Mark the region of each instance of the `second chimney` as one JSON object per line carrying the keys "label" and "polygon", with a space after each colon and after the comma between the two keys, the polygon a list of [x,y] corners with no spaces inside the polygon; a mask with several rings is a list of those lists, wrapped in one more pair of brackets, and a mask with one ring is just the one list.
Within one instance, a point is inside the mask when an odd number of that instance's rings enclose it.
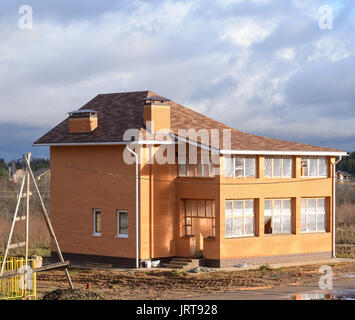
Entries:
{"label": "second chimney", "polygon": [[98,120],[97,111],[91,110],[78,110],[69,113],[68,125],[68,129],[69,133],[88,133],[93,131],[97,128],[98,124]]}
{"label": "second chimney", "polygon": [[[165,132],[169,132],[171,124],[170,111],[170,100],[166,98],[159,96],[152,96],[145,99],[144,112],[144,123],[148,129],[154,132],[162,131]],[[149,121],[154,128],[149,128],[149,122]]]}

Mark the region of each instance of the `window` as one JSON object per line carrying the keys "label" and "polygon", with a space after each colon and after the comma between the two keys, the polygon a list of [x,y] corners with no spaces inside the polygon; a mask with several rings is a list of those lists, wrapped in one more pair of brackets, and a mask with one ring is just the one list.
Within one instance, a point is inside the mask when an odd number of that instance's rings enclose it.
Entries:
{"label": "window", "polygon": [[246,236],[254,236],[254,200],[227,200],[225,203],[225,236],[226,238]]}
{"label": "window", "polygon": [[264,211],[264,234],[272,234],[291,233],[291,199],[280,199],[276,200],[272,199],[265,200]]}
{"label": "window", "polygon": [[182,177],[213,177],[212,168],[212,167],[210,163],[206,164],[197,163],[199,164],[179,164],[179,176]]}
{"label": "window", "polygon": [[301,231],[305,233],[310,232],[325,232],[325,198],[318,198],[312,199],[308,198],[308,199],[305,198],[301,200]]}
{"label": "window", "polygon": [[119,210],[117,211],[118,217],[118,232],[117,237],[120,238],[128,238],[128,212],[125,210]]}
{"label": "window", "polygon": [[93,235],[96,236],[101,236],[101,210],[97,209],[95,209],[93,210],[94,222],[94,231]]}
{"label": "window", "polygon": [[215,221],[215,202],[212,200],[188,200],[184,200],[185,210],[185,218],[184,216],[185,221],[184,225],[185,231],[185,235],[193,235],[192,231],[192,227],[193,219],[198,218],[203,218],[211,220],[207,223],[209,223],[211,227],[211,236],[215,236],[215,228],[216,230]]}
{"label": "window", "polygon": [[274,178],[290,178],[292,177],[292,173],[293,165],[292,157],[265,157],[264,168],[264,175],[265,177]]}
{"label": "window", "polygon": [[306,158],[302,158],[302,177],[327,177],[327,161],[326,157],[310,157]]}
{"label": "window", "polygon": [[239,178],[256,177],[256,158],[254,157],[226,157],[225,174],[228,177]]}

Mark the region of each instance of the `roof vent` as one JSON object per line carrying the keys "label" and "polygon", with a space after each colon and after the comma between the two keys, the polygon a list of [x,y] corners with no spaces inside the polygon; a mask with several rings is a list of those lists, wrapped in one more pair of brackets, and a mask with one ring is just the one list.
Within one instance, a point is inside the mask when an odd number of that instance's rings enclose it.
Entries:
{"label": "roof vent", "polygon": [[69,133],[86,133],[94,131],[97,128],[98,124],[98,120],[97,111],[88,109],[80,109],[82,110],[78,110],[70,112],[69,111],[68,128]]}

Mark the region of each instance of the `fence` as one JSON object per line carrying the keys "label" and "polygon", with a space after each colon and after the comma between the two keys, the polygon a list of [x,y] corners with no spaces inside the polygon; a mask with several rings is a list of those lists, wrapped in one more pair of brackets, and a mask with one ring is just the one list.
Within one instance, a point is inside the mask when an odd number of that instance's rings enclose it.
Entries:
{"label": "fence", "polygon": [[[0,300],[5,299],[17,299],[25,297],[29,297],[36,298],[36,274],[28,273],[28,284],[26,289],[24,283],[24,275],[20,275],[14,276],[10,278],[0,280]],[[25,269],[25,259],[21,257],[8,257],[5,263],[4,273],[11,271],[20,271]],[[36,260],[32,259],[28,259],[28,266],[32,269],[36,268]],[[0,266],[2,263],[4,257],[0,257]]]}

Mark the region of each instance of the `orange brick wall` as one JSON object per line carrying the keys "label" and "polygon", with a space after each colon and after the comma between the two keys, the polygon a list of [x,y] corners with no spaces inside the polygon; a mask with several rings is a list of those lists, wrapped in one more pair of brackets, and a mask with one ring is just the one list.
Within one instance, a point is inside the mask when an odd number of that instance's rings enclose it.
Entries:
{"label": "orange brick wall", "polygon": [[98,124],[98,120],[96,116],[95,117],[81,118],[69,118],[68,123],[68,131],[71,133],[79,133],[90,132],[97,128]]}
{"label": "orange brick wall", "polygon": [[[332,175],[331,166],[329,166],[329,178],[315,180],[302,178],[299,175],[301,168],[301,158],[296,156],[295,163],[295,175],[297,172],[297,177],[292,179],[275,179],[266,178],[232,179],[221,176],[220,203],[219,211],[220,213],[220,254],[219,259],[229,259],[233,258],[266,256],[318,252],[328,252],[332,250],[332,237],[331,233],[332,213],[331,203],[332,191]],[[261,223],[255,225],[256,237],[249,237],[225,239],[225,200],[229,199],[259,199],[255,202],[256,208],[256,221]],[[264,199],[292,198],[293,210],[293,220],[292,225],[294,234],[288,235],[264,235],[264,225],[263,221]],[[327,227],[328,232],[304,234],[301,233],[300,211],[301,201],[301,197],[323,197],[327,198]],[[264,158],[259,156],[259,161],[261,172],[263,171],[263,166]],[[224,167],[224,158],[221,158],[221,166]],[[236,182],[236,185],[225,185],[223,184]],[[216,254],[215,259],[219,256]]]}
{"label": "orange brick wall", "polygon": [[[216,238],[203,240],[204,257],[208,259],[225,259],[331,251],[332,249],[331,232],[308,234],[300,234],[300,203],[302,197],[326,197],[328,208],[327,230],[330,231],[332,211],[331,204],[332,191],[331,166],[329,166],[329,178],[314,180],[300,178],[300,157],[295,157],[295,179],[269,179],[264,177],[249,179],[232,179],[221,176],[206,178],[177,177],[177,165],[147,164],[147,149],[152,153],[157,152],[158,146],[150,146],[139,151],[144,162],[140,166],[140,199],[139,203],[140,217],[140,259],[176,256],[189,256],[191,239],[183,237],[181,231],[182,217],[182,199],[203,199],[215,201],[216,215]],[[51,218],[63,252],[135,258],[135,165],[128,165],[124,163],[122,155],[125,146],[74,146],[70,147],[51,147]],[[226,199],[256,199],[256,237],[225,239],[225,203]],[[263,212],[264,198],[292,198],[293,210],[292,227],[294,234],[288,235],[264,235]],[[129,239],[117,239],[117,209],[128,209],[129,223]],[[102,237],[93,237],[93,216],[92,209],[102,209]],[[263,157],[259,157],[258,165],[260,174],[263,172]],[[115,173],[122,176],[106,175],[94,171]],[[220,156],[222,169],[224,167],[224,158]],[[69,166],[79,167],[86,170],[78,170]]]}
{"label": "orange brick wall", "polygon": [[168,105],[157,105],[154,104],[150,105],[145,105],[144,108],[144,122],[149,121],[153,122],[154,128],[153,132],[155,132],[166,129],[170,129],[170,106]]}
{"label": "orange brick wall", "polygon": [[141,177],[140,184],[141,206],[140,210],[141,220],[141,226],[142,238],[141,255],[144,259],[148,258],[167,257],[174,255],[175,251],[174,233],[175,223],[174,219],[175,203],[175,187],[173,181],[176,174],[176,165],[160,165],[156,163],[152,164],[148,164],[148,155],[153,156],[159,148],[164,148],[164,146],[151,146],[142,148],[141,155],[144,160],[141,166]]}
{"label": "orange brick wall", "polygon": [[[122,153],[124,146],[72,146],[68,147],[51,147],[51,219],[62,250],[64,252],[135,258],[135,179],[106,175],[94,172],[95,170],[120,174],[135,176],[135,166],[128,166],[123,162]],[[129,239],[117,239],[117,209],[127,209],[129,214]],[[93,216],[92,209],[102,210],[102,237],[93,237]],[[73,166],[83,168],[88,170],[79,170],[66,166]],[[56,250],[52,243],[52,251]]]}

